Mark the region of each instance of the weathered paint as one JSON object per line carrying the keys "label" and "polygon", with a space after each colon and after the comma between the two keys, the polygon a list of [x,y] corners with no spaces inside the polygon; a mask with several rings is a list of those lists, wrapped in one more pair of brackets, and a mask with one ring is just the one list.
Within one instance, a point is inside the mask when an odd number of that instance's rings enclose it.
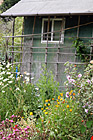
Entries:
{"label": "weathered paint", "polygon": [[[44,52],[44,53],[34,53],[32,57],[32,62],[35,61],[41,61],[38,63],[32,63],[31,66],[31,70],[32,78],[34,75],[35,81],[34,79],[35,83],[38,79],[40,75],[41,71],[41,62],[45,63],[44,62],[45,60],[45,49],[33,49],[33,52]],[[75,29],[66,30],[64,33],[65,37],[64,40],[64,44],[62,44],[60,45],[66,47],[61,49],[60,48],[60,52],[67,53],[74,53],[75,51],[74,47],[72,47],[72,37],[76,37],[77,35],[77,28],[73,28]],[[63,83],[66,78],[64,74],[64,68],[65,70],[64,64],[47,64],[47,67],[49,71],[52,70],[55,76],[57,71],[58,74],[57,79],[60,83],[60,85],[63,85]],[[93,24],[92,24],[85,26],[81,26],[79,29],[79,37],[92,37],[93,25]],[[26,34],[32,34],[33,29],[34,17],[25,17],[24,32]],[[66,17],[65,18],[65,28],[73,27],[78,25],[78,16],[71,16],[73,17],[68,16]],[[69,61],[74,62],[75,60],[75,55],[73,54],[59,54],[59,62],[64,62]],[[36,17],[36,21],[34,34],[39,34],[41,33],[42,25],[42,18],[45,18],[43,17]],[[41,35],[40,35],[36,37],[33,37],[33,46],[36,47],[44,47],[47,45],[42,43],[41,42]],[[84,24],[93,21],[93,16],[81,16],[80,19],[80,24]],[[57,60],[57,54],[53,53],[55,54],[48,54],[47,57],[47,62],[51,62],[49,61],[56,62]],[[24,57],[23,61],[29,61],[30,59],[30,55],[28,55]],[[49,52],[57,52],[58,50],[57,48],[53,49],[49,48],[48,51]],[[54,46],[58,46],[58,44],[48,44],[48,47]],[[29,64],[28,69],[26,66],[25,68],[29,73],[29,70],[28,70],[30,65]],[[29,42],[31,42],[31,38],[28,38]],[[89,41],[89,39],[88,39],[84,39],[82,40]],[[27,43],[25,47],[28,46]],[[28,49],[26,48],[25,48],[26,50]],[[31,49],[27,50],[30,51],[30,50]],[[27,40],[26,43],[28,42]],[[57,70],[58,68],[58,72]]]}

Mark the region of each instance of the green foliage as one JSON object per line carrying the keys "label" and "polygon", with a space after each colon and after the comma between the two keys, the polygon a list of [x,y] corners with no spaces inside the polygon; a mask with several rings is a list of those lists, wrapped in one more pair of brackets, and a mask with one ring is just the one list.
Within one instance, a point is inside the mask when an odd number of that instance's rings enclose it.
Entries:
{"label": "green foliage", "polygon": [[4,0],[1,6],[0,5],[0,10],[3,12],[10,8],[14,5],[19,1],[21,0]]}
{"label": "green foliage", "polygon": [[79,38],[78,38],[73,41],[73,45],[72,46],[76,48],[76,52],[77,56],[79,56],[81,61],[86,62],[89,60],[89,56],[88,55],[86,55],[90,53],[89,49],[90,51],[90,47],[85,45],[84,41],[83,41]]}
{"label": "green foliage", "polygon": [[27,84],[27,81],[23,82],[22,81],[22,76],[18,76],[17,80],[16,78],[15,80],[15,74],[11,74],[11,70],[12,68],[8,62],[7,66],[5,62],[4,62],[2,67],[2,64],[0,64],[0,113],[1,119],[3,119],[14,114],[22,116],[26,117],[25,116],[25,112],[30,113],[28,112],[33,111],[35,114],[38,109],[39,103],[40,105],[39,95],[37,90],[33,84]]}
{"label": "green foliage", "polygon": [[[67,82],[66,80],[65,85],[68,91],[69,87],[70,86],[77,94],[79,102],[79,106],[81,107],[81,113],[84,121],[84,125],[81,127],[82,131],[86,132],[86,134],[84,133],[86,136],[88,138],[92,131],[93,131],[91,127],[91,120],[93,125],[92,117],[93,111],[92,107],[93,107],[92,97],[93,99],[93,64],[89,64],[85,69],[83,74],[79,73],[76,67],[78,66],[73,67],[75,66],[74,65],[70,65],[68,61],[65,65],[66,67],[65,72],[67,76]],[[83,128],[84,126],[84,130]],[[86,130],[85,128],[86,126]]]}
{"label": "green foliage", "polygon": [[[75,93],[74,95],[72,90],[71,92],[70,90],[69,94],[69,98],[66,98],[66,93],[63,95],[61,92],[57,99],[51,99],[51,101],[47,100],[46,101],[45,100],[46,104],[45,108],[43,108],[41,117],[37,122],[36,124],[39,129],[42,134],[43,132],[42,139],[45,137],[46,140],[58,139],[67,140],[73,139],[75,140],[80,139],[81,130],[82,120],[83,119],[81,114],[79,113],[81,112],[79,107],[79,103],[76,99]],[[84,137],[82,135],[81,140],[83,140]],[[49,105],[50,103],[50,107]]]}
{"label": "green foliage", "polygon": [[59,83],[54,80],[54,76],[52,72],[50,71],[51,72],[47,72],[47,70],[44,65],[42,68],[42,73],[39,79],[37,84],[36,84],[39,89],[40,94],[41,98],[41,102],[44,104],[45,99],[49,99],[55,97],[53,96],[57,96],[59,92],[58,87],[59,89]]}

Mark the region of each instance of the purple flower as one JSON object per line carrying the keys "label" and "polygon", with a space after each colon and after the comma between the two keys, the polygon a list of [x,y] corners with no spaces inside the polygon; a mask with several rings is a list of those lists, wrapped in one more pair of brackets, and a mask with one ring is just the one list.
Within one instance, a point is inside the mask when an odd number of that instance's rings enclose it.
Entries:
{"label": "purple flower", "polygon": [[88,109],[85,109],[85,112],[88,113]]}
{"label": "purple flower", "polygon": [[82,76],[82,74],[80,74],[79,73],[78,78],[81,78]]}
{"label": "purple flower", "polygon": [[85,108],[85,104],[84,106],[81,107]]}

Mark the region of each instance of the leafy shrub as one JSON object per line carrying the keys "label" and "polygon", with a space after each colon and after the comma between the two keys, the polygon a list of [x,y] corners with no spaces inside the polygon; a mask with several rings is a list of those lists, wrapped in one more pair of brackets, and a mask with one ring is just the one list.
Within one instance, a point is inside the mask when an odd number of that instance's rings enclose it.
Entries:
{"label": "leafy shrub", "polygon": [[54,80],[54,76],[52,72],[53,71],[47,72],[47,70],[44,65],[42,68],[42,73],[39,79],[37,84],[36,84],[39,89],[41,100],[41,101],[44,106],[44,103],[45,99],[49,99],[53,97],[58,95],[59,93],[59,83]]}

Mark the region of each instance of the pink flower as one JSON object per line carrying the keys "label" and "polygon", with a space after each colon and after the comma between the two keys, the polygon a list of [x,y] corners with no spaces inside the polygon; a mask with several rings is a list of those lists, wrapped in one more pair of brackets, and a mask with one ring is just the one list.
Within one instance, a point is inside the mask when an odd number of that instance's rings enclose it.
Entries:
{"label": "pink flower", "polygon": [[66,92],[66,96],[68,99],[69,96],[69,92]]}
{"label": "pink flower", "polygon": [[13,123],[13,120],[10,120],[11,123]]}
{"label": "pink flower", "polygon": [[82,76],[82,74],[79,74],[78,77],[81,78]]}
{"label": "pink flower", "polygon": [[68,75],[66,76],[68,80],[70,79],[70,75]]}
{"label": "pink flower", "polygon": [[88,82],[90,85],[91,81],[89,79],[85,82]]}

